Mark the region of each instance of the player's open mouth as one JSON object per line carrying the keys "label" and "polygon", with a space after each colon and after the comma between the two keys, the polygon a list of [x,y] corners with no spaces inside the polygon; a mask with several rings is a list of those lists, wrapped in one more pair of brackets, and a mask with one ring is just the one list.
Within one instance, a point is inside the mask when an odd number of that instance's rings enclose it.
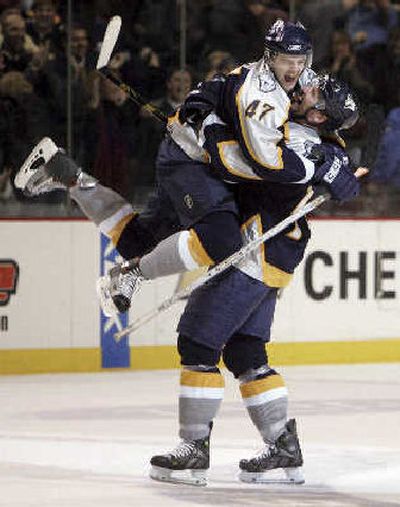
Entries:
{"label": "player's open mouth", "polygon": [[297,78],[294,76],[285,75],[284,78],[286,84],[291,85],[295,85]]}

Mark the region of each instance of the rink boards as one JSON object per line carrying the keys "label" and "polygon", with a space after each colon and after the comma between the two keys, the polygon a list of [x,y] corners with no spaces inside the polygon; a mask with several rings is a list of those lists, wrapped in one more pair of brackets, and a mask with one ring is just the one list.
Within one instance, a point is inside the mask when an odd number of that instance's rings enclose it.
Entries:
{"label": "rink boards", "polygon": [[[174,329],[185,302],[177,304],[126,339],[116,343],[113,337],[117,324],[101,315],[96,297],[95,286],[97,278],[114,262],[116,253],[106,239],[100,236],[93,224],[82,220],[1,220],[0,224],[1,234],[0,263],[0,373],[21,373],[67,371],[99,371],[117,368],[169,368],[179,365],[174,345],[176,337]],[[274,364],[303,364],[400,361],[400,220],[337,220],[315,220],[311,221],[312,237],[305,258],[292,283],[283,293],[278,303],[270,351]],[[191,275],[169,277],[144,285],[129,318],[133,320],[156,306],[190,281]],[[119,324],[127,325],[127,318]]]}

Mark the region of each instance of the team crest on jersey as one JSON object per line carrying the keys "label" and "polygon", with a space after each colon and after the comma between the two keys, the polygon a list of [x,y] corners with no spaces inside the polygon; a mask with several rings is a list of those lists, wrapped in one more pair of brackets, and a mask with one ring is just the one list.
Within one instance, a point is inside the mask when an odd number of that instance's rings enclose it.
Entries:
{"label": "team crest on jersey", "polygon": [[192,196],[190,194],[186,194],[184,197],[184,202],[188,209],[190,210],[192,209],[194,204]]}
{"label": "team crest on jersey", "polygon": [[19,272],[19,267],[17,263],[13,260],[8,259],[4,260],[2,259],[0,262],[0,306],[4,306],[8,304],[12,294],[15,294],[18,280]]}
{"label": "team crest on jersey", "polygon": [[347,108],[353,111],[357,110],[356,109],[356,104],[351,94],[348,94],[345,101],[345,108]]}
{"label": "team crest on jersey", "polygon": [[259,79],[259,88],[261,92],[267,93],[272,91],[276,89],[276,81],[274,77],[269,73],[264,73],[266,74],[261,74],[258,79]]}

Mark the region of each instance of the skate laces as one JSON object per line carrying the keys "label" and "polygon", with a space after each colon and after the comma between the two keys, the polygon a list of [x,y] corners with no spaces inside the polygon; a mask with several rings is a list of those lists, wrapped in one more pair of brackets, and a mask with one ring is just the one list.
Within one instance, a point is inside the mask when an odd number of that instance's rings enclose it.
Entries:
{"label": "skate laces", "polygon": [[260,462],[269,458],[276,454],[277,448],[275,444],[269,444],[265,446],[260,450],[259,450],[253,458],[251,458],[251,461]]}
{"label": "skate laces", "polygon": [[138,290],[142,278],[138,270],[133,269],[125,273],[121,273],[119,282],[118,287],[118,293],[130,300],[136,290]]}
{"label": "skate laces", "polygon": [[188,457],[196,450],[196,446],[194,442],[192,441],[182,440],[174,450],[170,453],[172,457],[179,458],[184,458]]}

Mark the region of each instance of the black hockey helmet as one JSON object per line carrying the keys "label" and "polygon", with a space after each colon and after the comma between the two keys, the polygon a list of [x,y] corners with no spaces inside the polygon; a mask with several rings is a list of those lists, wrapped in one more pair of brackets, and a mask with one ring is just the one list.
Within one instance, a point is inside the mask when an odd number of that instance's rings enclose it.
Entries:
{"label": "black hockey helmet", "polygon": [[303,25],[299,22],[294,23],[290,22],[286,22],[279,18],[269,29],[265,37],[265,57],[268,62],[273,54],[281,53],[291,55],[307,55],[306,67],[311,67],[312,59],[312,44],[311,39]]}
{"label": "black hockey helmet", "polygon": [[317,86],[321,92],[321,100],[315,105],[315,109],[322,111],[329,117],[323,128],[328,131],[347,129],[351,128],[355,124],[359,118],[359,108],[349,86],[335,77],[329,74],[319,74],[313,80],[313,84]]}

